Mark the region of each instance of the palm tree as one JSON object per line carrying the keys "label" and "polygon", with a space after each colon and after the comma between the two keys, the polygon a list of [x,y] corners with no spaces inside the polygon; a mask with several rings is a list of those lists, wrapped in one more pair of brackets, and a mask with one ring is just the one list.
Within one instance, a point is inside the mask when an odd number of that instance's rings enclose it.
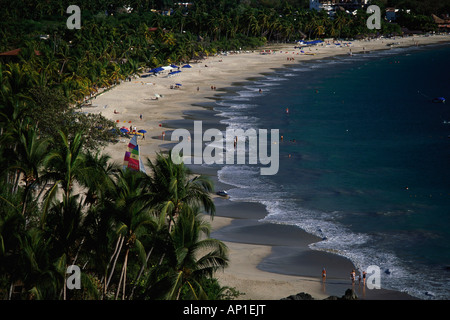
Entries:
{"label": "palm tree", "polygon": [[113,180],[114,174],[120,169],[120,165],[115,163],[110,163],[111,157],[106,154],[87,152],[84,159],[86,168],[89,168],[90,174],[86,175],[85,179],[83,182],[85,189],[85,205],[91,206],[96,203],[97,203],[103,199],[105,194],[111,191],[115,186]]}
{"label": "palm tree", "polygon": [[[85,155],[83,152],[83,144],[84,140],[81,132],[79,132],[74,135],[73,139],[69,139],[67,134],[59,130],[60,139],[57,143],[58,148],[50,152],[47,157],[45,163],[48,168],[46,175],[54,181],[54,185],[49,191],[48,196],[46,201],[47,203],[53,199],[59,186],[61,187],[67,203],[72,193],[74,185],[77,181],[84,183],[91,172],[91,168],[85,166]],[[43,213],[45,214],[45,209]]]}
{"label": "palm tree", "polygon": [[16,170],[22,174],[22,179],[24,182],[24,189],[22,203],[22,214],[24,215],[26,211],[29,194],[32,188],[38,184],[39,184],[40,175],[43,164],[44,163],[48,152],[50,140],[45,138],[39,138],[35,126],[28,122],[22,122],[20,126],[13,135],[16,139],[17,143],[14,149],[15,159],[14,163],[8,168],[11,170]]}
{"label": "palm tree", "polygon": [[4,183],[0,185],[0,269],[0,277],[3,281],[2,282],[9,285],[9,293],[7,298],[4,294],[3,299],[11,299],[11,293],[15,283],[21,279],[21,273],[16,269],[19,261],[19,256],[21,251],[22,238],[24,234],[25,219],[21,213],[20,206],[21,199],[19,195],[10,193],[10,185]]}
{"label": "palm tree", "polygon": [[[177,221],[171,236],[173,246],[174,262],[172,266],[172,271],[168,276],[172,283],[172,286],[167,295],[167,299],[179,299],[184,288],[188,297],[192,299],[204,299],[206,296],[202,287],[201,283],[203,279],[212,277],[217,270],[226,267],[228,262],[227,252],[227,248],[221,241],[209,238],[210,229],[210,225],[204,221],[203,216],[197,207],[184,206],[180,217]],[[205,235],[208,238],[202,240]]]}
{"label": "palm tree", "polygon": [[146,162],[154,174],[147,176],[147,184],[152,197],[151,201],[154,205],[159,207],[168,213],[169,221],[169,227],[176,220],[184,205],[198,206],[203,209],[213,217],[215,212],[215,205],[211,198],[210,193],[214,189],[210,179],[203,175],[192,177],[190,171],[183,163],[179,164],[175,164],[171,158],[170,152],[168,156],[164,156],[161,154],[157,154],[155,163],[149,160]]}
{"label": "palm tree", "polygon": [[129,296],[129,299],[132,300],[135,291],[137,287],[140,283],[140,280],[146,270],[149,271],[149,267],[148,264],[154,250],[158,246],[163,246],[167,245],[168,233],[168,229],[166,223],[166,216],[163,214],[154,212],[150,217],[153,221],[153,223],[147,223],[148,231],[148,240],[151,244],[151,248],[149,249],[145,259],[134,281],[133,287]]}
{"label": "palm tree", "polygon": [[43,233],[37,229],[32,229],[22,238],[21,249],[18,262],[16,266],[19,272],[19,279],[23,283],[29,299],[38,300],[57,299],[60,291],[65,285],[64,280],[65,269],[61,268],[61,265],[53,257],[51,253],[51,240],[45,237]]}
{"label": "palm tree", "polygon": [[123,255],[123,261],[115,296],[116,300],[121,294],[122,299],[126,299],[127,274],[127,270],[129,259],[129,255],[132,250],[136,250],[139,259],[142,263],[146,263],[146,258],[145,249],[141,241],[142,237],[147,237],[156,226],[157,223],[151,214],[150,206],[144,195],[144,174],[139,172],[133,172],[129,170],[117,170],[115,174],[115,186],[112,190],[110,201],[105,205],[104,212],[111,216],[110,225],[114,231],[116,246],[106,269],[104,291],[106,293],[111,282],[115,267],[119,257]]}
{"label": "palm tree", "polygon": [[119,294],[122,285],[122,299],[125,299],[128,258],[131,248],[136,247],[141,257],[145,255],[145,250],[139,238],[141,234],[145,234],[145,230],[146,224],[150,224],[154,222],[150,217],[147,203],[141,199],[142,185],[142,177],[138,174],[129,170],[119,170],[117,185],[120,192],[116,200],[117,228],[117,233],[124,237],[125,249],[124,261],[116,294],[116,300]]}
{"label": "palm tree", "polygon": [[339,11],[340,12],[337,12],[336,16],[333,22],[333,24],[338,31],[338,38],[340,38],[342,29],[348,24],[347,14]]}
{"label": "palm tree", "polygon": [[[44,227],[46,239],[51,239],[52,249],[52,256],[58,258],[60,272],[65,276],[65,271],[69,265],[73,265],[77,263],[78,254],[82,248],[84,235],[85,233],[83,207],[78,195],[63,197],[62,201],[57,201],[53,202],[47,213],[46,219],[46,223]],[[62,291],[64,301],[67,295],[65,284]]]}

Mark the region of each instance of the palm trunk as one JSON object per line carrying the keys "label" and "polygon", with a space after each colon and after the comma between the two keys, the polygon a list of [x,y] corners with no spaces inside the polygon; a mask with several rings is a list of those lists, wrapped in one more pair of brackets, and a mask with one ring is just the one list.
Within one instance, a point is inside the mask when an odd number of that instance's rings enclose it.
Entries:
{"label": "palm trunk", "polygon": [[182,287],[181,285],[180,288],[179,287],[177,295],[176,300],[180,300],[179,299],[181,293]]}
{"label": "palm trunk", "polygon": [[123,272],[123,267],[122,270],[119,281],[118,286],[115,297],[115,300],[117,300],[120,290],[122,282]]}
{"label": "palm trunk", "polygon": [[127,266],[129,250],[130,250],[128,246],[126,253],[124,265],[124,274],[123,287],[122,300],[125,300],[126,287],[127,273]]}
{"label": "palm trunk", "polygon": [[8,300],[11,300],[12,298],[12,294],[14,287],[14,282],[15,281],[11,280],[10,290],[9,291]]}
{"label": "palm trunk", "polygon": [[[66,300],[66,292],[67,294],[66,289],[66,278],[67,274],[65,273],[64,274],[63,292],[63,300]],[[66,271],[67,269],[67,264],[66,266]]]}
{"label": "palm trunk", "polygon": [[145,263],[143,264],[135,281],[135,283],[132,289],[129,299],[131,300],[133,296],[134,292],[134,291],[136,288],[137,284],[141,277],[145,268],[146,263],[147,264],[152,252],[154,248],[153,246],[148,253],[146,259]]}
{"label": "palm trunk", "polygon": [[74,259],[72,263],[74,266],[76,263],[76,261],[81,250],[83,244],[85,240],[85,237],[83,237],[83,239],[81,241],[76,254]]}
{"label": "palm trunk", "polygon": [[118,251],[117,248],[117,244],[116,246],[116,250],[112,256],[111,257],[111,261],[115,254],[115,257],[111,272],[109,276],[110,277],[106,277],[106,274],[105,276],[105,280],[106,282],[106,278],[108,278],[104,289],[104,294],[106,294],[107,290],[108,287],[115,269],[115,267],[118,257],[120,254],[124,239],[125,238],[121,236],[120,238],[119,236],[118,242],[120,239],[120,243]]}
{"label": "palm trunk", "polygon": [[25,213],[27,205],[26,203],[27,203],[28,194],[29,192],[29,188],[28,184],[25,186],[23,199],[22,216],[26,215],[25,214]]}
{"label": "palm trunk", "polygon": [[46,180],[42,187],[36,199],[39,200],[44,192],[45,190],[46,184],[47,186],[47,182]]}
{"label": "palm trunk", "polygon": [[14,178],[13,176],[14,182],[12,192],[14,194],[16,194],[18,190],[20,178],[21,173],[16,171],[14,174]]}
{"label": "palm trunk", "polygon": [[[123,266],[119,281],[118,286],[115,297],[116,301],[119,295],[122,284],[122,281],[123,283],[123,289],[122,300],[124,300],[125,296],[126,277],[127,260],[129,251],[129,247],[127,247]],[[122,280],[123,278],[123,281]]]}

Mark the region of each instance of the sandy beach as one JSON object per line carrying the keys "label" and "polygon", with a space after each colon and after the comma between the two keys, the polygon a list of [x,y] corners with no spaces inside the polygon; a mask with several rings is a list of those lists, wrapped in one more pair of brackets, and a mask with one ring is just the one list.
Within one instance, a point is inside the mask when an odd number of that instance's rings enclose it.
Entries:
{"label": "sandy beach", "polygon": [[[347,45],[321,45],[303,49],[305,53],[301,53],[299,49],[294,49],[294,44],[274,45],[264,48],[271,52],[263,55],[260,50],[242,52],[237,54],[218,55],[190,64],[193,68],[180,68],[182,72],[170,77],[165,73],[124,82],[92,99],[92,106],[82,108],[85,112],[101,114],[117,123],[119,128],[123,126],[146,130],[145,139],[139,138],[141,157],[152,159],[170,137],[164,133],[173,129],[163,125],[166,121],[182,119],[186,110],[200,110],[223,89],[235,83],[270,72],[274,69],[304,61],[342,55],[379,50],[389,50],[388,44],[396,43],[391,47],[406,47],[450,41],[448,34],[427,37],[423,36],[365,41],[353,41]],[[212,222],[213,230],[213,237],[224,241],[229,248],[230,266],[223,271],[217,273],[217,277],[223,286],[234,287],[243,294],[239,299],[258,300],[277,300],[301,292],[307,292],[317,299],[322,299],[331,295],[342,296],[347,288],[351,288],[349,274],[353,266],[350,261],[335,254],[310,250],[308,244],[320,240],[296,227],[284,225],[269,225],[258,221],[266,215],[265,206],[254,203],[239,203],[215,197],[217,212]],[[367,299],[409,299],[406,294],[384,290],[368,290],[356,284],[354,288],[359,297]],[[103,151],[111,156],[113,161],[121,164],[129,138],[121,137],[118,143],[108,145]],[[322,284],[321,273],[322,265],[333,266],[328,272],[327,282]],[[205,172],[210,174],[216,184],[216,190],[227,189],[217,179],[214,172]],[[283,259],[284,265],[275,263]]]}

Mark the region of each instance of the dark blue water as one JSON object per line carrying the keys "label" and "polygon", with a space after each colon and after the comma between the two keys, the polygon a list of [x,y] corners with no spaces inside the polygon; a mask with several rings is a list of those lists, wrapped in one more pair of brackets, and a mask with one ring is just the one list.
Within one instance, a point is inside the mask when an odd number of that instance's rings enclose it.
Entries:
{"label": "dark blue water", "polygon": [[362,270],[371,265],[378,265],[383,272],[381,287],[404,291],[421,298],[450,299],[450,105],[431,103],[432,98],[443,96],[450,100],[450,46],[440,46],[398,49],[310,62],[302,62],[237,87],[218,102],[216,107],[228,120],[223,121],[233,128],[251,128],[280,129],[283,140],[280,144],[280,170],[275,176],[260,176],[258,167],[246,165],[225,166],[219,172],[219,179],[238,187],[229,191],[232,200],[261,202],[267,206],[269,215],[264,219],[269,222],[292,224],[321,237],[323,241],[313,244],[313,249],[335,252],[349,258]]}

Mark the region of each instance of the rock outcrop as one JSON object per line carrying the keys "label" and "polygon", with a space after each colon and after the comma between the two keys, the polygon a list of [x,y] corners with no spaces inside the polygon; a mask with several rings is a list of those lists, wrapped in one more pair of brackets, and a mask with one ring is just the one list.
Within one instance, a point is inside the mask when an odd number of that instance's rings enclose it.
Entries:
{"label": "rock outcrop", "polygon": [[[350,289],[347,289],[342,297],[333,296],[329,296],[323,300],[358,300],[358,297],[354,290]],[[303,292],[302,292],[295,295],[292,295],[285,298],[280,299],[282,300],[314,300],[314,299],[310,294]]]}

